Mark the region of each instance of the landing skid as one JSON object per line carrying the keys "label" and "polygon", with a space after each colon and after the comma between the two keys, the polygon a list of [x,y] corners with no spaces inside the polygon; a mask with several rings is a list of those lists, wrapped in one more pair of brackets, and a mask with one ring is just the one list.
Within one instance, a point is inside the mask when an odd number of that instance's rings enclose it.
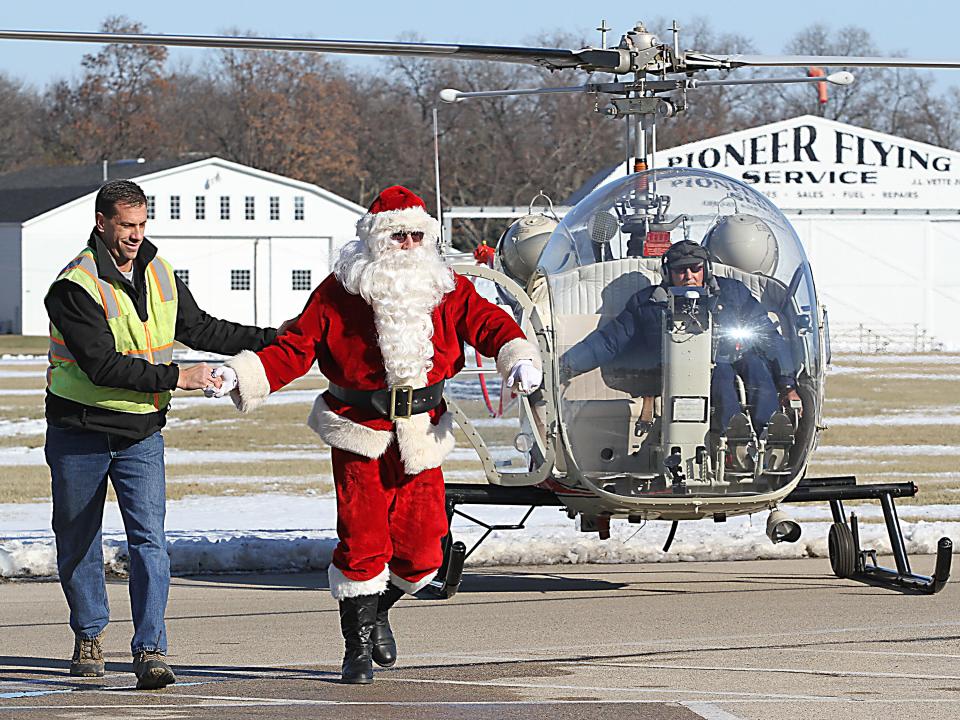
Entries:
{"label": "landing skid", "polygon": [[[449,599],[458,591],[466,558],[495,530],[513,530],[524,529],[526,521],[534,509],[541,506],[561,506],[560,502],[552,492],[533,487],[518,487],[514,488],[488,485],[446,484],[446,506],[449,529],[454,515],[458,515],[484,528],[485,532],[468,551],[463,541],[453,541],[452,530],[442,539],[443,563],[435,578],[422,592],[425,597]],[[461,504],[529,506],[519,523],[507,525],[490,525],[455,508]]]}
{"label": "landing skid", "polygon": [[[939,539],[934,574],[930,577],[912,573],[894,502],[895,497],[911,497],[917,494],[917,486],[912,482],[858,485],[855,476],[805,478],[781,503],[829,502],[834,522],[828,540],[831,567],[838,577],[852,579],[873,585],[922,594],[934,594],[942,589],[949,578],[952,556],[952,541],[946,537]],[[465,560],[493,530],[522,530],[533,509],[543,506],[560,507],[562,503],[553,492],[535,487],[506,487],[490,485],[446,484],[447,521],[459,515],[485,528],[484,533],[468,552],[463,542],[454,541],[451,532],[443,540],[444,562],[435,579],[423,592],[426,597],[451,598],[459,588]],[[878,500],[881,504],[896,567],[892,569],[878,566],[876,550],[860,548],[858,519],[852,512],[847,520],[843,504],[844,500]],[[490,525],[458,510],[457,505],[512,505],[529,508],[520,522],[512,525]]]}
{"label": "landing skid", "polygon": [[[894,497],[913,497],[918,491],[913,482],[883,484],[857,485],[855,476],[824,477],[804,479],[783,502],[829,502],[834,522],[828,537],[828,548],[833,573],[839,577],[854,579],[868,584],[924,594],[935,594],[943,588],[949,578],[952,556],[952,541],[945,536],[938,541],[934,575],[930,577],[912,573],[894,501]],[[878,566],[876,550],[860,548],[858,517],[851,511],[848,522],[843,505],[843,500],[880,500],[896,569]]]}

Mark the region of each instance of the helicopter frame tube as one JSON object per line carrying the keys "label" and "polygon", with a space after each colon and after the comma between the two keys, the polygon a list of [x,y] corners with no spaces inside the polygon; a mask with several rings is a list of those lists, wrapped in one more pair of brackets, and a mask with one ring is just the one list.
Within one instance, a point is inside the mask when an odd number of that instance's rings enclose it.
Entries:
{"label": "helicopter frame tube", "polygon": [[[554,467],[555,455],[555,445],[550,436],[557,423],[553,404],[548,402],[543,405],[546,437],[541,436],[528,396],[519,396],[520,413],[525,424],[529,429],[543,461],[527,472],[500,472],[481,435],[453,398],[445,393],[445,400],[456,420],[479,457],[488,481],[493,485],[514,486],[525,486],[536,485],[549,477]],[[503,273],[485,266],[455,265],[454,270],[463,276],[484,278],[498,284],[511,293],[521,307],[520,327],[532,326],[543,357],[549,357],[551,349],[547,332],[532,301],[520,285]],[[552,363],[544,362],[543,367],[543,377],[540,392],[551,396],[554,378]]]}

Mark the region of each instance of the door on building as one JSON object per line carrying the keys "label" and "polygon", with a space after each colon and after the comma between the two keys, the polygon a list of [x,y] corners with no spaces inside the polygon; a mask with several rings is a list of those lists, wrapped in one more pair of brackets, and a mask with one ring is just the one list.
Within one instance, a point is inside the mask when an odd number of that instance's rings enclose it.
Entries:
{"label": "door on building", "polygon": [[261,321],[275,327],[285,320],[300,313],[314,288],[328,275],[331,269],[331,259],[332,237],[297,238],[293,237],[269,237],[269,258],[261,258],[261,266],[265,260],[269,262],[271,285],[267,298],[260,292],[259,297],[268,302],[260,305],[266,310]]}
{"label": "door on building", "polygon": [[150,237],[158,247],[160,255],[172,264],[177,275],[188,287],[200,308],[212,316],[245,324],[256,324],[258,285],[264,281],[258,275],[258,264],[256,258],[264,254],[260,246],[265,241],[254,238],[222,238]]}

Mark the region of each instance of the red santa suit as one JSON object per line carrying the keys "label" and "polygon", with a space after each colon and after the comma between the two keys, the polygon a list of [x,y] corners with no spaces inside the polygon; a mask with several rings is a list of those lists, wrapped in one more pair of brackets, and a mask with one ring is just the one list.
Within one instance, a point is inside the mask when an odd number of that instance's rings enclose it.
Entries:
{"label": "red santa suit", "polygon": [[[299,318],[274,344],[256,353],[245,352],[227,362],[237,373],[238,389],[232,394],[241,411],[251,411],[275,391],[306,373],[314,362],[331,384],[352,390],[374,391],[402,384],[422,389],[454,376],[464,365],[464,341],[495,360],[503,378],[518,361],[530,360],[539,368],[539,354],[510,315],[478,294],[470,281],[444,266],[422,261],[423,283],[434,282],[438,288],[425,306],[403,301],[417,292],[420,268],[397,274],[388,288],[374,289],[369,263],[378,258],[382,264],[415,258],[398,254],[414,251],[391,248],[391,236],[399,230],[423,232],[423,256],[435,255],[440,225],[426,213],[421,199],[397,185],[384,191],[358,225],[358,240],[346,247],[333,273],[314,290]],[[391,421],[370,407],[342,401],[329,390],[317,397],[307,424],[330,446],[337,500],[339,541],[329,572],[331,593],[338,599],[383,593],[388,581],[412,595],[431,580],[441,563],[440,541],[447,531],[444,483],[440,465],[455,445],[453,418],[442,401],[430,411]]]}

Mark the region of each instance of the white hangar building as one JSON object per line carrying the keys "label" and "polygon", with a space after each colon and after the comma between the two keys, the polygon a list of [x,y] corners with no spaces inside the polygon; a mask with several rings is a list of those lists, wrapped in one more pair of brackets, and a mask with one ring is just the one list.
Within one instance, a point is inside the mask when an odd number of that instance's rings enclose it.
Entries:
{"label": "white hangar building", "polygon": [[[299,313],[313,288],[330,272],[333,252],[355,237],[355,223],[366,209],[317,186],[214,157],[198,159],[107,165],[110,179],[128,178],[140,184],[148,198],[147,235],[191,290],[201,308],[212,315],[242,323],[273,327]],[[94,197],[103,180],[104,166],[96,165],[31,169],[0,176],[0,269],[6,281],[0,286],[0,332],[46,336],[49,327],[42,298],[62,267],[84,247],[94,224]]]}
{"label": "white hangar building", "polygon": [[[810,259],[821,300],[828,308],[834,349],[873,351],[949,349],[960,350],[960,153],[818,117],[803,116],[657,152],[653,167],[686,166],[716,171],[751,185],[777,203],[793,224]],[[572,205],[599,185],[624,176],[624,164],[599,173],[567,202]]]}

